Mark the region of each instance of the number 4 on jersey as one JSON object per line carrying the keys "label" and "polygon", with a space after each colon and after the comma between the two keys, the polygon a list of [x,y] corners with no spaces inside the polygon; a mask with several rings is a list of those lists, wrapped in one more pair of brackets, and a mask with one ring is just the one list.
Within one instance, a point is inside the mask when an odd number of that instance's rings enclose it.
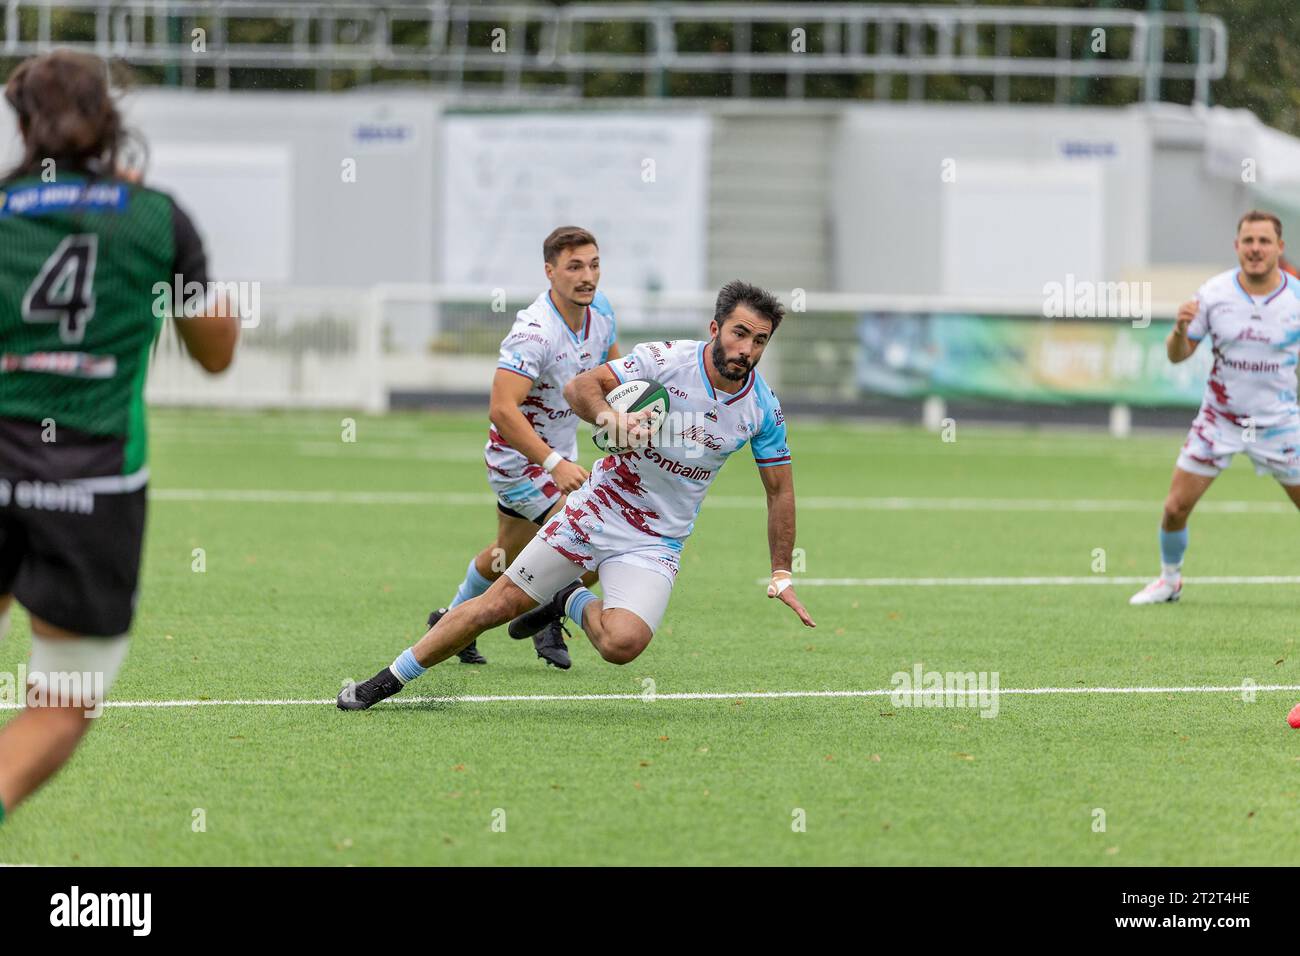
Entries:
{"label": "number 4 on jersey", "polygon": [[28,322],[59,322],[60,337],[64,343],[79,343],[83,338],[86,324],[94,317],[95,301],[92,288],[97,256],[97,234],[74,234],[66,237],[45,262],[24,296],[22,307],[23,319]]}

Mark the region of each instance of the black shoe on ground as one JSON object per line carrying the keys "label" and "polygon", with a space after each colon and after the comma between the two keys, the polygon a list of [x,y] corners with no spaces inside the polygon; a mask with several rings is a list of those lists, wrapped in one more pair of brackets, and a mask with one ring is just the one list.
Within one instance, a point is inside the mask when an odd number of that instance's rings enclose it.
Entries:
{"label": "black shoe on ground", "polygon": [[567,633],[560,620],[555,620],[542,631],[532,637],[539,658],[560,669],[569,669],[571,665],[571,658],[565,640]]}
{"label": "black shoe on ground", "polygon": [[476,641],[474,641],[458,652],[457,655],[462,664],[488,664],[487,658],[480,653],[477,648]]}
{"label": "black shoe on ground", "polygon": [[570,595],[583,584],[579,580],[571,583],[560,590],[547,602],[513,619],[508,626],[509,637],[518,640],[539,634],[553,622],[559,622],[563,620],[565,603]]}
{"label": "black shoe on ground", "polygon": [[373,677],[360,683],[351,683],[342,689],[337,699],[337,707],[342,710],[365,710],[377,703],[400,692],[404,686],[387,665]]}
{"label": "black shoe on ground", "polygon": [[[478,651],[475,640],[457,653],[459,660],[466,664],[484,664],[488,663],[487,659]],[[430,629],[448,612],[448,608],[441,608],[430,613],[427,620],[427,625]]]}

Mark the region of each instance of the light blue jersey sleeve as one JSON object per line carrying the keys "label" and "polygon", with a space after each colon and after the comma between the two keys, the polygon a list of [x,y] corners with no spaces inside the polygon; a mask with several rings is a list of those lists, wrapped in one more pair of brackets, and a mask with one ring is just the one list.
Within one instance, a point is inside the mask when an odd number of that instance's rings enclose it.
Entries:
{"label": "light blue jersey sleeve", "polygon": [[788,446],[786,425],[779,401],[772,390],[763,381],[757,382],[757,403],[763,413],[761,426],[750,443],[756,464],[760,467],[770,467],[791,463],[791,454]]}
{"label": "light blue jersey sleeve", "polygon": [[607,317],[609,321],[609,332],[608,337],[604,344],[604,350],[601,357],[601,362],[607,361],[611,349],[617,340],[617,325],[614,311],[610,302],[603,292],[597,292],[590,306],[596,311]]}

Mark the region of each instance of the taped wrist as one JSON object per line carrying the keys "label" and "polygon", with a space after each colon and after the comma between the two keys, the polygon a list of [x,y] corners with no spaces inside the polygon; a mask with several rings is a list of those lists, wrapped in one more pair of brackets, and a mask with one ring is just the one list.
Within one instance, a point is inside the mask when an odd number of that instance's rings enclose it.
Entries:
{"label": "taped wrist", "polygon": [[791,572],[787,570],[777,570],[772,572],[771,578],[767,588],[767,593],[769,597],[777,597],[786,589],[792,585],[792,579]]}

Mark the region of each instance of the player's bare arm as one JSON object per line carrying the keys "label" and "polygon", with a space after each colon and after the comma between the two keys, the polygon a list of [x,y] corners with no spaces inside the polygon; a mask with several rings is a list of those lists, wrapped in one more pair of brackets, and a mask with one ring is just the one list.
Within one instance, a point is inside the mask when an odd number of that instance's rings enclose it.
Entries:
{"label": "player's bare arm", "polygon": [[[490,420],[505,441],[535,464],[543,466],[554,451],[537,433],[519,409],[533,385],[533,380],[503,369],[497,369],[492,384],[489,413]],[[561,491],[568,493],[581,486],[588,476],[587,471],[576,463],[562,460],[550,472]]]}
{"label": "player's bare arm", "polygon": [[231,298],[221,295],[214,300],[206,314],[192,317],[179,317],[175,318],[177,330],[187,351],[205,371],[214,374],[224,371],[231,363],[239,335],[238,307]]}
{"label": "player's bare arm", "polygon": [[758,469],[767,495],[768,522],[768,539],[771,561],[772,579],[768,588],[768,597],[778,597],[797,614],[805,626],[816,627],[815,623],[796,595],[791,582],[791,568],[796,526],[796,510],[792,466],[785,464]]}
{"label": "player's bare arm", "polygon": [[1197,314],[1199,302],[1194,298],[1181,304],[1177,313],[1175,325],[1166,340],[1167,356],[1172,363],[1180,363],[1190,357],[1195,351],[1200,342],[1189,338],[1187,334],[1188,327]]}

